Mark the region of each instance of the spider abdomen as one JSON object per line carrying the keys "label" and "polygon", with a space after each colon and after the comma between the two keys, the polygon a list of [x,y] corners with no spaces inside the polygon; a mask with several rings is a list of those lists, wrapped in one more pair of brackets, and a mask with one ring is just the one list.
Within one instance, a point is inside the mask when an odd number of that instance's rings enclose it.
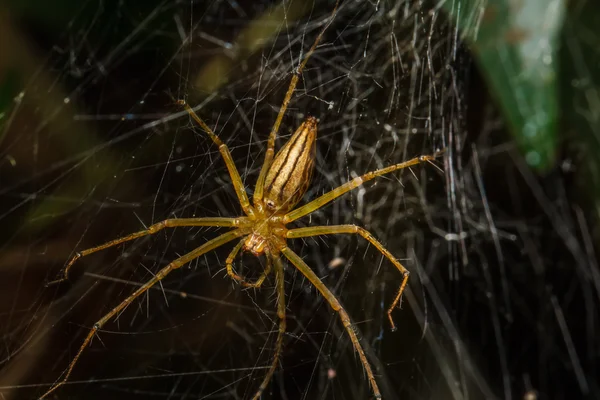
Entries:
{"label": "spider abdomen", "polygon": [[308,188],[313,173],[316,148],[317,120],[313,117],[308,117],[298,128],[289,140],[276,155],[266,175],[264,187],[264,204],[271,211],[284,213],[292,209],[300,200]]}

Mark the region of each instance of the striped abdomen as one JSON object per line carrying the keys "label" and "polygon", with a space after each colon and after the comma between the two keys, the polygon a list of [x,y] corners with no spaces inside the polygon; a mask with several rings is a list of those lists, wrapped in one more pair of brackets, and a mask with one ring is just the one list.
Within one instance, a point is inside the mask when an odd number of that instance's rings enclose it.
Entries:
{"label": "striped abdomen", "polygon": [[292,209],[300,200],[308,188],[313,174],[316,146],[317,120],[313,117],[308,117],[276,155],[266,175],[264,186],[264,204],[269,210],[284,213]]}

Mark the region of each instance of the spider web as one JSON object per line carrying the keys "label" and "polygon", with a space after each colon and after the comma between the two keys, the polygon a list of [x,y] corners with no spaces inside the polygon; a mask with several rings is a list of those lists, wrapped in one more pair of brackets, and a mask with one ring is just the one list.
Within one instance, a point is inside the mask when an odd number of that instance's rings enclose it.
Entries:
{"label": "spider web", "polygon": [[[593,275],[593,248],[582,208],[568,206],[569,169],[538,180],[522,163],[460,37],[436,1],[345,1],[304,71],[280,130],[278,149],[308,114],[320,118],[315,176],[304,202],[366,172],[445,148],[445,157],[371,182],[301,220],[295,226],[355,223],[371,231],[412,272],[402,309],[392,312],[399,331],[391,333],[385,313],[402,279],[394,267],[360,239],[339,235],[290,243],[340,299],[354,321],[385,398],[522,398],[536,393],[554,398],[597,390],[586,371],[597,369],[597,295],[586,276]],[[79,260],[68,283],[47,287],[75,252],[135,231],[166,218],[242,215],[219,150],[174,102],[185,97],[228,146],[250,194],[255,184],[268,136],[293,72],[330,16],[334,1],[317,2],[223,1],[72,2],[65,0],[52,11],[31,2],[0,9],[2,36],[9,38],[14,99],[0,121],[0,218],[3,226],[0,262],[2,353],[0,392],[4,398],[36,398],[61,376],[91,326],[167,263],[219,234],[216,228],[185,228],[165,231]],[[248,398],[253,395],[271,362],[277,326],[273,275],[260,290],[246,290],[233,283],[222,268],[231,246],[225,246],[172,273],[103,328],[77,364],[68,384],[58,390],[59,398],[168,399]],[[292,266],[286,268],[288,326],[281,363],[264,397],[276,399],[363,399],[372,392],[338,317]],[[265,261],[245,254],[234,265],[251,279],[261,273]],[[472,8],[473,27],[481,21],[481,10]]]}

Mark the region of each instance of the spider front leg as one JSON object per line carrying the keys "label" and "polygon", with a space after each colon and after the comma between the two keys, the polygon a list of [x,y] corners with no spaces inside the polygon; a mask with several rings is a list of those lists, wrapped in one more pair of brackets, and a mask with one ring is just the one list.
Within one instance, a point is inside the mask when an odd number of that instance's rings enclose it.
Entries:
{"label": "spider front leg", "polygon": [[283,117],[291,100],[294,91],[306,65],[320,42],[325,32],[334,19],[338,9],[339,4],[339,0],[337,0],[328,21],[323,27],[298,67],[294,72],[282,104],[268,138],[264,162],[259,174],[253,197],[255,205],[262,201],[263,197],[264,182],[271,163],[275,154],[274,150],[276,137],[280,127]]}
{"label": "spider front leg", "polygon": [[285,256],[315,287],[327,301],[333,310],[338,313],[344,327],[350,338],[354,348],[358,354],[374,394],[377,399],[381,399],[381,394],[377,384],[371,367],[367,359],[364,351],[361,345],[354,327],[349,316],[335,296],[301,258],[293,251],[287,247],[280,250]]}
{"label": "spider front leg", "polygon": [[196,113],[184,100],[179,100],[178,103],[184,107],[188,113],[200,126],[209,136],[218,147],[222,157],[225,163],[232,181],[234,188],[242,209],[246,215],[254,215],[254,210],[250,204],[249,199],[245,190],[243,182],[232,158],[231,154],[228,148],[213,131]]}
{"label": "spider front leg", "polygon": [[77,260],[88,255],[144,236],[151,235],[165,228],[184,227],[209,226],[218,227],[228,227],[232,228],[239,227],[245,227],[248,221],[247,217],[231,218],[215,217],[213,218],[181,218],[169,219],[156,223],[145,229],[117,239],[108,242],[101,245],[78,252],[70,259],[63,272],[63,277],[47,283],[47,286],[59,283],[68,280],[68,274],[70,269]]}
{"label": "spider front leg", "polygon": [[444,149],[432,155],[423,155],[404,162],[383,168],[375,171],[369,172],[353,179],[304,205],[288,213],[284,216],[283,223],[287,224],[295,220],[311,213],[346,193],[360,186],[364,183],[377,177],[402,169],[425,162],[430,162],[443,153]]}
{"label": "spider front leg", "polygon": [[240,283],[243,287],[252,288],[259,288],[263,283],[266,278],[272,269],[271,260],[268,256],[267,259],[267,266],[264,271],[255,282],[248,282],[243,276],[239,275],[234,271],[233,266],[233,262],[240,250],[245,240],[241,240],[233,249],[228,256],[226,260],[226,264],[227,274],[234,280]]}
{"label": "spider front leg", "polygon": [[63,379],[56,383],[46,392],[40,398],[40,400],[46,397],[62,385],[66,383],[74,367],[85,349],[89,344],[96,333],[112,318],[120,312],[139,296],[144,293],[174,270],[210,251],[215,249],[247,233],[244,229],[238,229],[221,235],[209,241],[192,251],[170,263],[159,271],[156,275],[118,305],[98,321],[94,324],[77,353],[69,365],[64,375]]}
{"label": "spider front leg", "polygon": [[409,272],[382,244],[368,231],[361,227],[354,225],[337,225],[335,226],[321,226],[301,228],[289,230],[286,235],[288,239],[336,234],[357,234],[361,236],[369,242],[393,264],[403,276],[402,282],[393,302],[387,311],[388,318],[391,325],[392,332],[397,330],[392,317],[392,312],[399,302],[408,280]]}

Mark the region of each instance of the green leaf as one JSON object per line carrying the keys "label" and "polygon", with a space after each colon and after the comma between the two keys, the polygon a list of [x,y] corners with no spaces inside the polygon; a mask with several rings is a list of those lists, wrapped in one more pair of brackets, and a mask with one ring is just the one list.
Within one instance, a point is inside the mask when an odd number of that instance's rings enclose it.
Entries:
{"label": "green leaf", "polygon": [[565,10],[565,0],[529,0],[525,1],[491,0],[485,2],[477,0],[465,0],[457,2],[446,1],[443,6],[454,21],[463,37],[468,41],[492,94],[496,98],[519,147],[529,165],[541,171],[545,171],[553,166],[556,158],[557,136],[558,95],[557,70],[558,66],[557,51]]}

